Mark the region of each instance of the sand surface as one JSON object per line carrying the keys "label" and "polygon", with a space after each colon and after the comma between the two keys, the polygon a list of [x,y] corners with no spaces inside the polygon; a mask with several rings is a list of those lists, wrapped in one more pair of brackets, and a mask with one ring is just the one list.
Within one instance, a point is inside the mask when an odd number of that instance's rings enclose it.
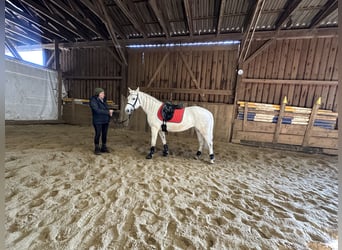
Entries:
{"label": "sand surface", "polygon": [[337,249],[338,170],[337,172],[337,156],[315,155],[244,146],[214,141],[216,160],[214,165],[208,164],[207,151],[199,161],[193,158],[198,146],[196,137],[168,134],[170,155],[166,158],[161,155],[161,143],[158,139],[157,152],[152,160],[144,159],[150,146],[148,133],[139,133],[120,128],[111,128],[108,136],[111,153],[99,156],[93,155],[93,128],[65,125],[8,125],[6,129],[5,185],[6,231],[6,249],[32,249],[186,249]]}

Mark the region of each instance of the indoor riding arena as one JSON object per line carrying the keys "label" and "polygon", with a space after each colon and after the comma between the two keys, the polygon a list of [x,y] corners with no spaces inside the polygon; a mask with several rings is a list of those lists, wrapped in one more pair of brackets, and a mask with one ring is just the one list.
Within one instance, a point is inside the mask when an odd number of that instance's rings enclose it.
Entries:
{"label": "indoor riding arena", "polygon": [[[104,0],[45,0],[5,0],[5,32],[6,38],[5,81],[5,247],[12,250],[139,249],[223,249],[338,250],[338,68],[337,57],[338,47],[337,0]],[[107,144],[108,152],[96,153],[94,122],[90,100],[101,87],[113,116],[109,116]],[[160,118],[147,101],[148,98],[162,107],[183,107],[171,114],[181,113],[179,121]],[[34,51],[41,51],[42,65],[30,62],[22,55]],[[151,122],[155,120],[168,127],[168,132],[160,132],[155,146],[152,139],[162,128]],[[173,127],[182,127],[189,119],[193,124],[192,128],[176,133],[171,132]],[[190,115],[190,110],[200,107],[210,116]],[[213,137],[213,153],[209,152],[212,144],[201,132],[200,125]],[[213,127],[204,126],[209,118],[213,119]]]}

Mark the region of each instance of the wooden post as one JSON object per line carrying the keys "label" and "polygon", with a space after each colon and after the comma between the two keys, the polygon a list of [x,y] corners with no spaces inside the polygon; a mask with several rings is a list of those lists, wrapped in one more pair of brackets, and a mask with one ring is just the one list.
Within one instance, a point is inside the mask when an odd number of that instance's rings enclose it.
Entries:
{"label": "wooden post", "polygon": [[273,139],[273,143],[277,143],[278,141],[281,129],[282,120],[284,115],[285,108],[287,103],[287,97],[285,96],[282,102],[280,110],[278,117],[277,125],[276,126],[275,133]]}
{"label": "wooden post", "polygon": [[[241,75],[239,74],[237,74],[235,87],[234,102],[233,110],[232,115],[233,115],[232,119],[231,128],[235,127],[234,126],[235,118],[237,112],[236,111],[238,108],[238,103],[240,96],[240,91],[239,93],[242,83],[242,82],[244,67],[243,63],[238,63],[238,61],[236,61],[237,64],[236,73],[238,73],[238,70],[242,69],[243,70]],[[229,136],[229,142],[233,141],[232,140],[233,135],[232,130]]]}
{"label": "wooden post", "polygon": [[74,100],[72,100],[71,104],[72,102],[72,124],[76,124],[76,106],[74,105],[76,105]]}
{"label": "wooden post", "polygon": [[309,122],[306,129],[303,141],[302,146],[308,146],[311,133],[318,110],[321,104],[321,97],[319,97],[315,103],[312,109],[311,114],[309,120]]}
{"label": "wooden post", "polygon": [[248,102],[245,102],[244,109],[244,113],[243,126],[242,130],[245,131],[246,131],[247,127],[247,123],[248,111]]}
{"label": "wooden post", "polygon": [[60,67],[59,48],[58,42],[56,39],[54,44],[55,46],[55,68],[57,72],[58,76],[58,85],[57,89],[58,93],[57,97],[58,99],[57,105],[58,111],[58,120],[62,120],[62,76]]}

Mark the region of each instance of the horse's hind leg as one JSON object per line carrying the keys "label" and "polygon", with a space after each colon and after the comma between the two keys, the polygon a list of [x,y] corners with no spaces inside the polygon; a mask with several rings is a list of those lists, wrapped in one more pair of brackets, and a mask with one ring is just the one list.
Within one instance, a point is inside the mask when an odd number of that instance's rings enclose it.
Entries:
{"label": "horse's hind leg", "polygon": [[214,163],[215,157],[214,158],[213,143],[213,135],[212,130],[208,129],[207,131],[203,131],[203,137],[206,142],[208,146],[210,159],[210,163]]}
{"label": "horse's hind leg", "polygon": [[168,147],[166,140],[165,132],[161,131],[163,130],[158,130],[160,131],[158,132],[163,144],[163,156],[167,156],[169,154]]}
{"label": "horse's hind leg", "polygon": [[204,142],[204,139],[200,132],[196,127],[195,129],[197,136],[199,144],[199,146],[198,150],[196,154],[196,158],[199,159],[202,153],[203,146]]}

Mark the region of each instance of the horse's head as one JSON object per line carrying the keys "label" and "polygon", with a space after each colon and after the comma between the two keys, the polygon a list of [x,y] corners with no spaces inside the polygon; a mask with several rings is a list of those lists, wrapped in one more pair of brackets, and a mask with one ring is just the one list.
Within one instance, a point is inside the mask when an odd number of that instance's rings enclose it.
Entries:
{"label": "horse's head", "polygon": [[128,87],[129,91],[129,96],[127,98],[127,103],[125,108],[125,112],[129,115],[131,115],[134,110],[139,108],[141,104],[140,100],[139,99],[139,87],[135,90],[133,90],[129,88]]}

